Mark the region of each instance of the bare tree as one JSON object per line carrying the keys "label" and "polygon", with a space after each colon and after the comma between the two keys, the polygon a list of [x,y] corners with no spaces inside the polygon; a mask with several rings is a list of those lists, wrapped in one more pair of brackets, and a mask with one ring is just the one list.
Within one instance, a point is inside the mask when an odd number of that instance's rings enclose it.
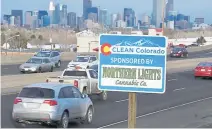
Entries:
{"label": "bare tree", "polygon": [[3,45],[6,41],[6,35],[3,33],[1,33],[1,45]]}

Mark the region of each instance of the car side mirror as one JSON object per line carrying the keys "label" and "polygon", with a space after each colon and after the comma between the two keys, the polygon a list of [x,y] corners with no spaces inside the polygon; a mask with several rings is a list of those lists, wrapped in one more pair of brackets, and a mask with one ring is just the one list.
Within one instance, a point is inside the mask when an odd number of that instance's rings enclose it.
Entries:
{"label": "car side mirror", "polygon": [[88,97],[88,95],[86,94],[82,94],[82,97],[83,99]]}

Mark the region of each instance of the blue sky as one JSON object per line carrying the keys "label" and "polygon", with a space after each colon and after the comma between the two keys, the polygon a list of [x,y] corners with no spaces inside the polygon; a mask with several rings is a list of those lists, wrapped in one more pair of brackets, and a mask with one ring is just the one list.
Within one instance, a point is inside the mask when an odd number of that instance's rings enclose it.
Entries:
{"label": "blue sky", "polygon": [[[175,10],[180,12],[181,13],[191,16],[192,20],[196,17],[204,17],[206,23],[211,23],[212,25],[212,0],[174,0],[174,6]],[[146,13],[150,15],[152,11],[152,0],[93,0],[93,6],[99,6],[102,8],[107,8],[109,12],[114,13],[120,12],[121,13],[123,12],[123,8],[126,7],[133,8],[137,14],[139,14]],[[21,9],[25,11],[32,10],[47,10],[50,0],[1,0],[1,14],[10,14],[11,9]],[[52,0],[57,3],[67,4],[68,6],[68,11],[70,11],[77,12],[78,16],[82,14],[82,0]]]}

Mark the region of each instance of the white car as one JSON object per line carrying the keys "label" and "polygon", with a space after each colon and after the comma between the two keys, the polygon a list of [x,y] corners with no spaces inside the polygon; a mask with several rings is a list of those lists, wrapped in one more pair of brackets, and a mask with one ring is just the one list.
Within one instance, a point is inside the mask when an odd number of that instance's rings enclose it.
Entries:
{"label": "white car", "polygon": [[72,68],[78,65],[79,65],[83,68],[87,68],[92,65],[94,65],[92,63],[97,60],[97,57],[93,55],[88,55],[84,56],[80,55],[76,57],[76,60],[72,60],[71,63],[70,61],[67,67],[69,68],[73,67]]}
{"label": "white car", "polygon": [[91,95],[98,95],[102,101],[107,99],[107,92],[105,91],[100,91],[98,88],[98,74],[95,70],[91,69],[84,69],[80,67],[79,69],[74,67],[75,68],[68,68],[64,70],[61,76],[55,77],[50,77],[46,79],[46,82],[49,83],[66,83],[74,85],[77,89],[78,88],[81,93]]}

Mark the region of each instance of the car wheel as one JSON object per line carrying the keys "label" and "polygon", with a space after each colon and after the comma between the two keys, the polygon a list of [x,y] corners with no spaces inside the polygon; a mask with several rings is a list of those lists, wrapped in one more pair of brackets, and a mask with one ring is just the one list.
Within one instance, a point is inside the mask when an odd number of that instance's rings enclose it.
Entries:
{"label": "car wheel", "polygon": [[58,125],[58,128],[68,128],[69,120],[69,116],[67,112],[65,111],[63,114],[61,119]]}
{"label": "car wheel", "polygon": [[56,66],[58,69],[61,65],[61,61],[57,61],[59,62],[56,64]]}
{"label": "car wheel", "polygon": [[53,68],[52,66],[50,72],[53,72]]}
{"label": "car wheel", "polygon": [[102,99],[103,101],[107,100],[107,92],[106,91],[102,91],[99,96],[101,101]]}
{"label": "car wheel", "polygon": [[199,77],[197,76],[193,77],[196,79],[199,79]]}
{"label": "car wheel", "polygon": [[26,73],[24,71],[20,71],[21,75],[22,74]]}
{"label": "car wheel", "polygon": [[38,70],[38,73],[42,73],[42,69],[40,67]]}
{"label": "car wheel", "polygon": [[91,124],[93,119],[93,110],[92,106],[89,106],[89,107],[86,114],[85,119],[83,123],[86,124]]}
{"label": "car wheel", "polygon": [[82,93],[83,94],[87,94],[87,90],[86,87],[84,87]]}

